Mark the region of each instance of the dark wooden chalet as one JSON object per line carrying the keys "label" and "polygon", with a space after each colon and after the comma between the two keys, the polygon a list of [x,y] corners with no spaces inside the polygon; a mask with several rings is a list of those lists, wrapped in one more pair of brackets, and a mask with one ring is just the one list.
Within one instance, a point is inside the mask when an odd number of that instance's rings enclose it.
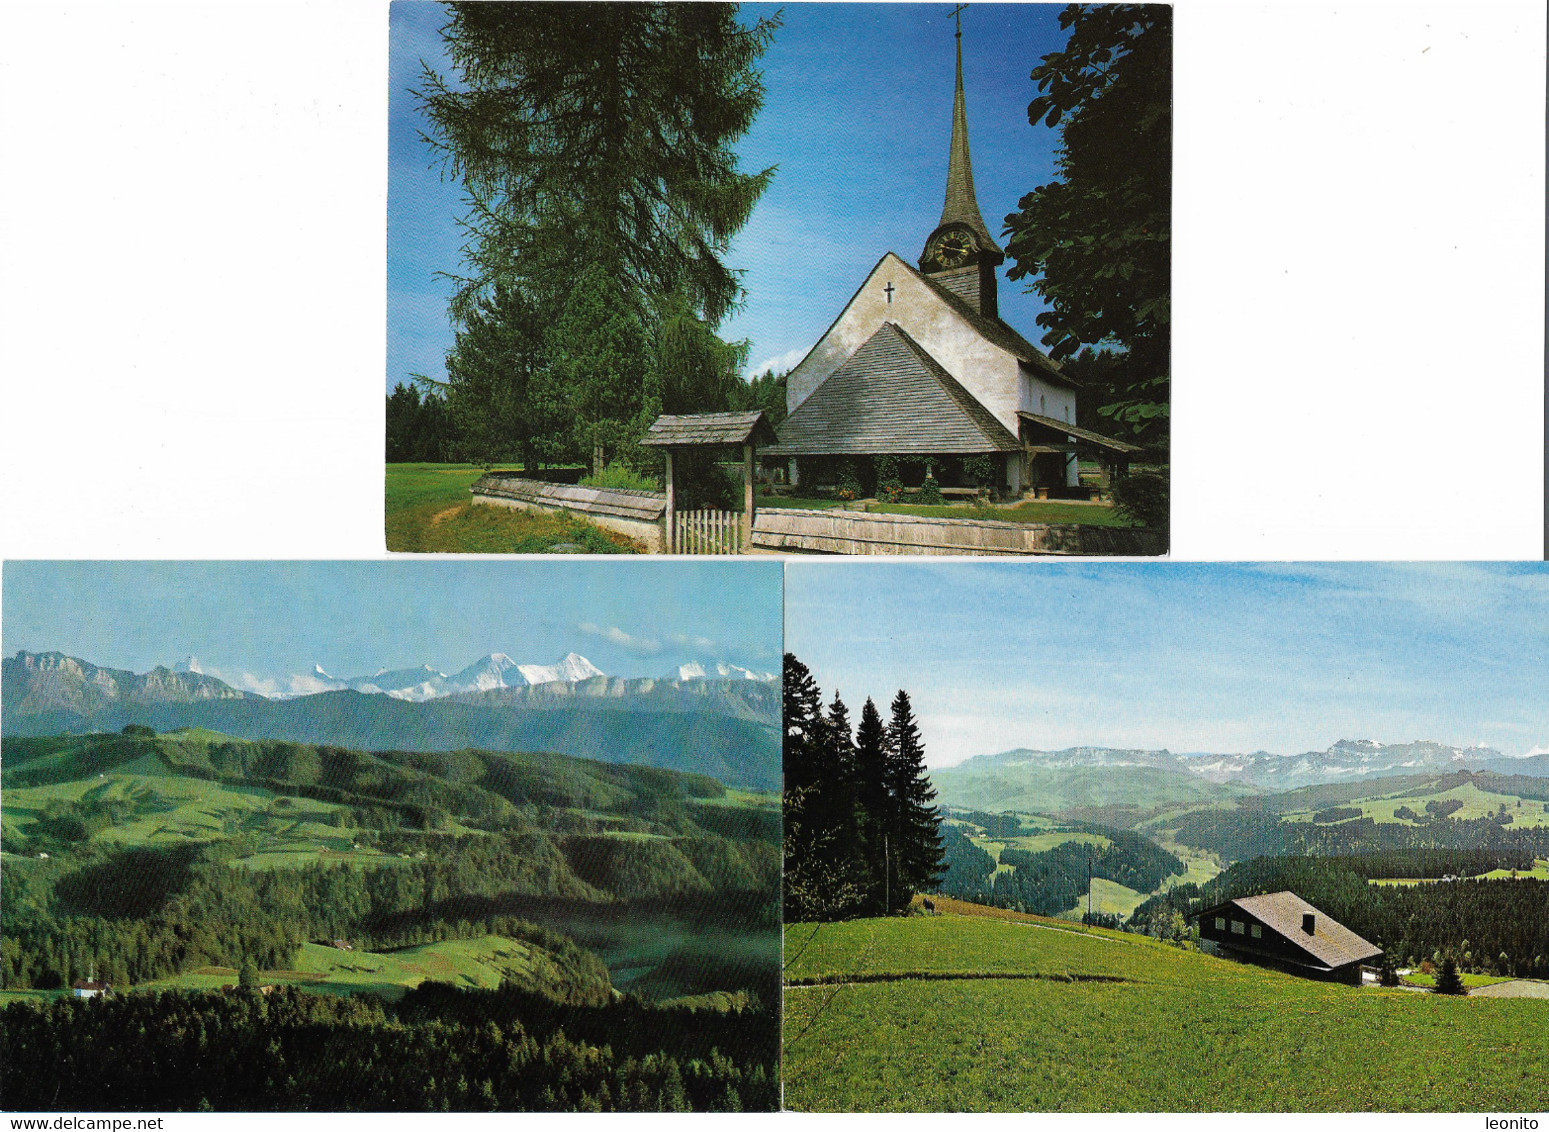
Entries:
{"label": "dark wooden chalet", "polygon": [[1360,984],[1362,965],[1379,959],[1383,951],[1288,890],[1270,894],[1235,899],[1193,914],[1200,922],[1200,938],[1232,956],[1309,977]]}

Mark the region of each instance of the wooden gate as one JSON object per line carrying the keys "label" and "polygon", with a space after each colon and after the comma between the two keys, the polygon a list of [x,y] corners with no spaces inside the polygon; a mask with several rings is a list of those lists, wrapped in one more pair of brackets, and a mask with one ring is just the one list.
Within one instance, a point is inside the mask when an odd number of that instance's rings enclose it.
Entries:
{"label": "wooden gate", "polygon": [[676,512],[671,553],[692,555],[701,554],[739,554],[743,552],[743,514],[734,511],[701,510]]}

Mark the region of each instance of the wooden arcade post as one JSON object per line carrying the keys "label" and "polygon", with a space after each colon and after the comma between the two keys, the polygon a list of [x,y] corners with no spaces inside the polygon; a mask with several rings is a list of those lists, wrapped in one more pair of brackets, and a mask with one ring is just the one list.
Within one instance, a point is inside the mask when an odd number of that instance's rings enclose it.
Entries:
{"label": "wooden arcade post", "polygon": [[754,477],[755,461],[754,457],[755,445],[750,441],[744,445],[744,472],[745,484],[742,538],[741,545],[745,548],[751,547],[754,521],[755,496]]}
{"label": "wooden arcade post", "polygon": [[665,520],[666,525],[665,536],[665,552],[670,554],[674,552],[676,522],[673,459],[672,448],[665,448],[664,452],[665,460],[665,491],[666,497]]}

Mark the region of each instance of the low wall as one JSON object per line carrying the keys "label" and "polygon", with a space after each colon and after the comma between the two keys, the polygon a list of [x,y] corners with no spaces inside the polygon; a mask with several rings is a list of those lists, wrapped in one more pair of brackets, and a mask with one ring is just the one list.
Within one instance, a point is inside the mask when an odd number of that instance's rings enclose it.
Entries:
{"label": "low wall", "polygon": [[1070,524],[1024,524],[990,520],[937,518],[837,510],[799,510],[769,509],[756,512],[752,544],[763,549],[858,555],[1115,555],[1146,556],[1166,553],[1165,536],[1151,531]]}
{"label": "low wall", "polygon": [[660,553],[663,549],[662,522],[666,507],[665,495],[646,491],[601,488],[537,481],[516,476],[491,473],[480,477],[471,488],[473,502],[527,510],[554,512],[563,510],[582,515],[597,525],[641,541],[651,552]]}

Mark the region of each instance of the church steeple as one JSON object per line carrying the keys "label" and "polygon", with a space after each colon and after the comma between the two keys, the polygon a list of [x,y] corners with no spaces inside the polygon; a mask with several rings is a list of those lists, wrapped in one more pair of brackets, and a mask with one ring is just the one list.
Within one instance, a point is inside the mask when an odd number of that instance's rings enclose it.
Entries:
{"label": "church steeple", "polygon": [[956,81],[953,106],[953,119],[945,200],[938,227],[954,223],[967,224],[980,237],[985,248],[1001,253],[983,219],[976,199],[971,162],[963,78],[960,15],[960,6],[954,15],[958,22],[956,33]]}
{"label": "church steeple", "polygon": [[945,199],[939,224],[927,240],[919,263],[923,272],[986,315],[998,316],[996,267],[1005,260],[1004,252],[995,241],[978,208],[970,156],[963,76],[960,13],[965,5],[959,4],[953,13],[958,22],[956,33],[956,81],[953,105],[953,119]]}

